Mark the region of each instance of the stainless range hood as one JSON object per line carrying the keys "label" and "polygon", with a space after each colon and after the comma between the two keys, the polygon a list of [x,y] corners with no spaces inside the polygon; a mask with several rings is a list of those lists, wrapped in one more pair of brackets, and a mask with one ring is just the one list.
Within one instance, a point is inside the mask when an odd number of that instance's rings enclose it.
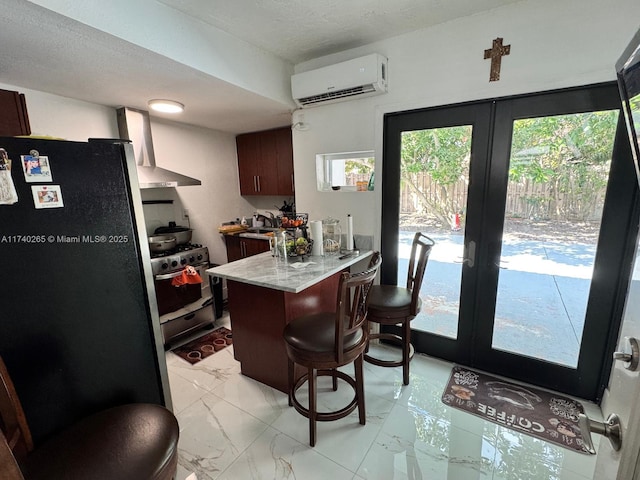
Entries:
{"label": "stainless range hood", "polygon": [[140,188],[155,188],[200,185],[202,181],[171,171],[156,166],[152,140],[149,114],[145,111],[124,107],[117,109],[117,118],[120,138],[131,140],[134,151]]}

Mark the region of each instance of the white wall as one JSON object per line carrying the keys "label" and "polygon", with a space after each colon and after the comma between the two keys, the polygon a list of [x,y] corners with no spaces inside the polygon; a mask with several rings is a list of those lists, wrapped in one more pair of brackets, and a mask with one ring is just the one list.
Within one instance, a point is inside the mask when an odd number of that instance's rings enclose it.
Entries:
{"label": "white wall", "polygon": [[[188,209],[191,226],[194,230],[192,241],[208,246],[212,263],[226,263],[226,249],[217,228],[222,222],[235,219],[238,215],[251,214],[257,207],[240,197],[235,140],[235,135],[151,118],[152,134],[157,165],[201,180],[202,186],[142,190],[142,200],[174,200],[173,205],[144,205],[144,211],[148,233],[152,233],[154,228],[173,220],[181,226],[187,222],[182,216],[183,209]],[[32,135],[45,135],[73,141],[85,141],[89,138],[119,138],[115,109],[10,85],[0,84],[0,89],[15,90],[25,94]],[[266,198],[262,202],[274,199]]]}
{"label": "white wall", "polygon": [[[529,0],[381,42],[298,65],[297,72],[374,52],[387,56],[389,60],[389,94],[301,110],[309,130],[293,132],[297,210],[309,213],[312,219],[321,219],[331,215],[345,223],[347,213],[353,214],[355,234],[375,234],[375,244],[379,242],[382,172],[382,122],[385,113],[404,110],[613,80],[615,61],[637,28],[640,15],[640,3],[635,0],[616,0],[614,9],[608,0]],[[152,119],[152,128],[158,165],[201,179],[203,186],[143,192],[145,198],[171,196],[175,201],[175,210],[165,214],[182,224],[181,209],[188,208],[195,241],[209,246],[214,263],[225,262],[224,249],[215,229],[220,222],[251,214],[256,208],[272,208],[282,202],[279,198],[239,197],[235,147],[232,135]],[[118,137],[115,113],[111,108],[5,85],[0,88],[19,90],[26,94],[33,134],[53,135],[73,140],[85,140],[90,137]],[[377,165],[376,188],[374,192],[316,192],[315,154],[368,150],[376,150]],[[489,61],[483,59],[483,52],[498,35],[511,47],[511,54],[503,59],[502,73],[500,82],[488,82]],[[152,213],[156,222],[167,218],[155,209]]]}
{"label": "white wall", "polygon": [[[164,189],[143,189],[143,200],[158,199],[174,199],[174,211],[158,206],[145,206],[145,216],[150,234],[155,227],[174,219],[179,225],[185,225],[187,221],[182,217],[183,210],[188,209],[190,225],[194,230],[192,241],[208,246],[212,263],[226,263],[226,249],[222,237],[216,228],[223,222],[233,220],[240,215],[249,215],[254,211],[254,207],[240,195],[237,162],[235,135],[156,119],[152,119],[151,126],[157,165],[201,180],[202,185]],[[161,210],[162,215],[152,216],[151,212]],[[173,214],[173,219],[167,216]]]}
{"label": "white wall", "polygon": [[[588,84],[615,80],[614,63],[637,29],[640,16],[640,2],[634,0],[562,0],[529,0],[348,51],[296,65],[296,73],[376,52],[388,57],[389,93],[347,102],[299,110],[293,114],[294,122],[299,121],[301,113],[309,127],[306,131],[294,131],[294,150],[296,185],[296,203],[299,211],[309,212],[311,218],[320,219],[332,215],[345,223],[347,213],[354,215],[354,232],[375,235],[375,244],[379,245],[381,206],[383,117],[385,113]],[[376,183],[374,192],[317,192],[315,184],[315,155],[319,153],[334,153],[372,149],[376,152]],[[490,61],[484,59],[484,49],[491,48],[492,39],[503,36],[505,45],[511,45],[510,55],[503,58],[500,82],[488,82]]]}
{"label": "white wall", "polygon": [[40,135],[57,137],[72,141],[85,141],[89,138],[118,138],[118,132],[116,116],[113,108],[98,105],[15,86],[0,83],[0,89],[19,91],[25,95],[32,135]]}

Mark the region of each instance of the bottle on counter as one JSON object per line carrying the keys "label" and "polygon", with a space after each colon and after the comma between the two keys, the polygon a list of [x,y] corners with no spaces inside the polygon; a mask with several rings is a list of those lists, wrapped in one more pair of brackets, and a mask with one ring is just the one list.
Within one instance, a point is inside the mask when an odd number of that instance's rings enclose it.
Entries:
{"label": "bottle on counter", "polygon": [[367,189],[368,191],[372,191],[374,190],[375,176],[375,172],[372,172],[368,183]]}

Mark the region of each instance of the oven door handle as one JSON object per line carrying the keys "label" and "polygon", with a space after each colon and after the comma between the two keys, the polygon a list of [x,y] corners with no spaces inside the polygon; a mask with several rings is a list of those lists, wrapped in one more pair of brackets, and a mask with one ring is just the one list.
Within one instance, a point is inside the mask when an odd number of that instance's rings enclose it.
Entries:
{"label": "oven door handle", "polygon": [[157,275],[155,277],[156,280],[166,280],[178,277],[182,275],[184,270],[180,270],[180,271],[167,274]]}

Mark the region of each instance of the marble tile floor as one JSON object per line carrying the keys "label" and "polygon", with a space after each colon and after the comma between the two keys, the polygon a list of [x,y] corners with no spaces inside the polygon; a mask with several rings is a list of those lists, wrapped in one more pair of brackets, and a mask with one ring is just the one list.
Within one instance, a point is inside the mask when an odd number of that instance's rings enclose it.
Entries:
{"label": "marble tile floor", "polygon": [[[169,351],[166,355],[173,405],[180,427],[178,480],[243,480],[264,479],[331,480],[354,479],[389,480],[583,480],[592,478],[596,457],[580,454],[513,431],[444,405],[439,399],[449,377],[451,364],[422,355],[416,355],[412,361],[410,386],[402,386],[401,369],[376,367],[365,363],[366,426],[359,425],[356,411],[346,418],[336,421],[318,423],[318,436],[315,448],[308,446],[308,421],[288,405],[286,395],[242,375],[231,345],[193,366]],[[344,405],[353,397],[351,391],[344,383],[333,393],[326,378],[320,378],[318,403],[321,410]],[[590,417],[601,419],[598,406],[583,403]],[[216,323],[229,327],[227,314]],[[352,372],[352,366],[347,366],[346,371]],[[597,448],[598,436],[593,436]]]}

